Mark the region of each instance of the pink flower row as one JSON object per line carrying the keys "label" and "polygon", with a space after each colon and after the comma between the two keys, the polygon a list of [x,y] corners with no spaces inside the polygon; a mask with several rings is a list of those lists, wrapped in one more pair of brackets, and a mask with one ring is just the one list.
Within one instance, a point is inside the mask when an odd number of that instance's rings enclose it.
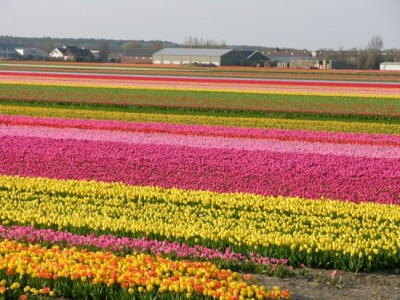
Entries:
{"label": "pink flower row", "polygon": [[70,119],[52,118],[41,118],[25,116],[16,116],[0,115],[0,124],[11,125],[19,125],[38,126],[62,128],[72,128],[135,132],[160,133],[187,135],[214,136],[236,138],[266,139],[307,141],[308,142],[319,142],[349,144],[362,144],[388,146],[400,146],[400,136],[383,134],[344,133],[322,132],[299,130],[263,129],[234,127],[195,125],[191,125],[160,123],[132,122],[116,121]]}
{"label": "pink flower row", "polygon": [[101,74],[69,73],[41,72],[13,71],[0,70],[0,77],[5,77],[9,76],[16,79],[29,78],[38,78],[53,79],[72,80],[78,83],[80,80],[92,80],[98,82],[120,81],[133,83],[138,82],[151,82],[179,84],[182,83],[207,84],[232,84],[237,88],[243,85],[266,86],[288,86],[292,87],[297,86],[312,88],[324,87],[338,88],[383,89],[400,89],[400,84],[396,82],[372,82],[332,81],[310,80],[297,80],[275,79],[232,78],[216,77],[202,77],[180,76],[141,75]]}
{"label": "pink flower row", "polygon": [[255,151],[259,150],[273,152],[307,154],[313,153],[325,155],[394,159],[400,159],[400,147],[390,146],[361,145],[351,144],[341,144],[314,142],[292,141],[283,141],[272,139],[230,138],[224,137],[200,136],[173,134],[152,133],[138,132],[128,132],[97,130],[91,130],[71,128],[34,127],[26,126],[0,125],[0,136],[31,137],[58,139],[67,139],[91,141],[112,142],[131,144],[166,145],[177,146],[184,146],[198,148],[230,149],[241,150]]}
{"label": "pink flower row", "polygon": [[112,235],[113,234],[97,236],[95,234],[85,235],[74,234],[69,232],[55,231],[48,229],[39,230],[29,226],[17,226],[7,227],[0,225],[0,238],[5,239],[16,240],[20,242],[37,243],[41,243],[46,242],[52,244],[66,243],[70,246],[81,246],[85,247],[92,246],[100,248],[109,251],[114,251],[129,250],[143,252],[149,252],[154,254],[169,255],[174,255],[180,258],[207,259],[216,259],[229,262],[246,263],[251,263],[270,266],[271,265],[288,265],[288,259],[269,258],[254,253],[250,253],[250,259],[243,254],[232,252],[228,247],[224,252],[217,250],[197,245],[192,247],[184,243],[150,240],[146,238],[138,239],[133,239],[125,237],[119,238]]}
{"label": "pink flower row", "polygon": [[82,140],[0,136],[0,174],[40,177],[95,180],[111,182],[124,182],[128,184],[208,190],[219,192],[245,192],[269,195],[299,196],[312,199],[327,198],[360,202],[372,202],[400,204],[400,159],[392,159],[338,156],[332,155],[285,153],[256,150],[252,151],[235,149],[197,148],[183,146],[148,144],[133,144]]}

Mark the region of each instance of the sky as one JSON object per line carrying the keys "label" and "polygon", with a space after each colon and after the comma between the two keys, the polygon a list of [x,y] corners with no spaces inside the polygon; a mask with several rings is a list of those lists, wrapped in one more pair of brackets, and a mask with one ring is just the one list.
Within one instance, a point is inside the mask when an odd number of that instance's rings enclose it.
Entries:
{"label": "sky", "polygon": [[232,45],[250,45],[268,47],[295,48],[308,50],[366,48],[373,35],[381,35],[385,49],[400,48],[400,0],[167,0],[71,0],[65,1],[43,0],[20,0],[16,1],[0,0],[0,35],[27,37],[80,38],[138,40],[158,40],[182,43],[189,37],[208,39]]}

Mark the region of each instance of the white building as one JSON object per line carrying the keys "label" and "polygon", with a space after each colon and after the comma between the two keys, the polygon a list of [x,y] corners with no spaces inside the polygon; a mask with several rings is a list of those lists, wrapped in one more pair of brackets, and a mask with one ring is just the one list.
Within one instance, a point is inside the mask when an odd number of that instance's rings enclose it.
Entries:
{"label": "white building", "polygon": [[57,59],[64,59],[64,54],[65,56],[66,49],[62,48],[55,48],[49,55],[50,58]]}
{"label": "white building", "polygon": [[15,50],[22,58],[27,59],[43,59],[45,55],[43,50],[42,50],[38,48],[32,48],[24,47],[22,48],[15,48]]}
{"label": "white building", "polygon": [[94,57],[95,60],[99,60],[100,57],[99,50],[90,50],[90,51]]}
{"label": "white building", "polygon": [[400,62],[384,62],[380,64],[380,70],[395,70],[400,71]]}
{"label": "white building", "polygon": [[177,65],[194,64],[212,65],[219,66],[239,66],[246,59],[243,55],[236,51],[232,49],[216,49],[182,48],[165,48],[153,54],[153,59],[152,57],[153,64],[173,64]]}
{"label": "white building", "polygon": [[65,45],[61,48],[56,48],[49,54],[49,58],[58,60],[73,61],[92,61],[94,60],[94,56],[90,50],[88,49],[83,48],[79,48],[76,46],[69,46]]}

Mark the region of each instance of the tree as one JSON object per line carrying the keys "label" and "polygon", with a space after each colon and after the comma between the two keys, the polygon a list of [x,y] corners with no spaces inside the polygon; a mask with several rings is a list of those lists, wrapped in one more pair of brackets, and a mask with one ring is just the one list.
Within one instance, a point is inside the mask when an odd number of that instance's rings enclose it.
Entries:
{"label": "tree", "polygon": [[149,48],[155,50],[159,50],[163,48],[163,44],[162,41],[157,40],[155,41],[151,41],[149,44]]}
{"label": "tree", "polygon": [[219,47],[223,49],[226,49],[227,48],[227,44],[226,44],[225,40],[222,40]]}
{"label": "tree", "polygon": [[386,55],[385,60],[385,62],[395,62],[395,60],[394,56],[392,52],[390,52]]}
{"label": "tree", "polygon": [[127,43],[122,46],[123,50],[125,54],[129,51],[133,49],[137,49],[142,47],[142,44],[140,42],[136,41],[132,41],[132,42]]}
{"label": "tree", "polygon": [[188,36],[190,37],[185,37],[184,41],[181,45],[185,47],[196,48],[226,48],[227,46],[225,41],[223,40],[220,42],[216,41],[212,39],[205,39],[196,37]]}
{"label": "tree", "polygon": [[339,60],[340,61],[344,61],[346,60],[346,56],[344,50],[345,49],[341,46],[340,45],[339,51],[338,51],[335,59]]}
{"label": "tree", "polygon": [[383,61],[381,52],[383,48],[383,40],[382,36],[378,35],[374,35],[368,44],[368,48],[365,50],[361,50],[357,60],[357,62],[359,69],[379,69],[379,64]]}
{"label": "tree", "polygon": [[45,41],[41,44],[40,48],[47,54],[45,55],[47,55],[51,53],[55,48],[53,40],[50,39]]}
{"label": "tree", "polygon": [[110,46],[108,41],[106,40],[101,40],[98,47],[99,51],[99,57],[101,61],[107,61],[110,53]]}
{"label": "tree", "polygon": [[357,63],[358,69],[368,69],[367,66],[367,52],[364,50],[360,50],[360,51],[357,57]]}
{"label": "tree", "polygon": [[383,39],[381,35],[374,35],[371,39],[368,45],[368,50],[382,51],[383,47]]}

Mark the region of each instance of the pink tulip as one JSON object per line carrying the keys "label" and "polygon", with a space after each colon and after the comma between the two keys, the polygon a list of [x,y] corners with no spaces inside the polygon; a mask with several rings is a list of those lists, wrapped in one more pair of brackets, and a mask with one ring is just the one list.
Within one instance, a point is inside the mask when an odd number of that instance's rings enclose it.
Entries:
{"label": "pink tulip", "polygon": [[54,178],[95,180],[111,182],[123,182],[134,185],[144,185],[206,190],[218,192],[244,192],[270,195],[299,196],[312,199],[327,198],[360,202],[372,202],[400,204],[400,159],[394,159],[339,156],[314,153],[291,153],[289,148],[286,152],[274,152],[266,150],[249,150],[190,147],[182,145],[144,144],[140,143],[134,144],[115,142],[65,139],[0,136],[0,174]]}

